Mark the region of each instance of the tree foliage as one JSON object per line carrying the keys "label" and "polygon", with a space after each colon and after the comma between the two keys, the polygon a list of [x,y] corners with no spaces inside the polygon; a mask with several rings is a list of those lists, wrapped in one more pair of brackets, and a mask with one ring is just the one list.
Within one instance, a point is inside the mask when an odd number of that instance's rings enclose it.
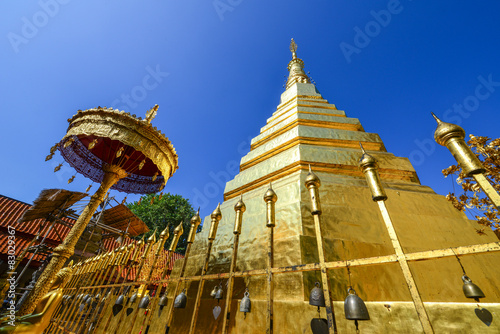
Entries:
{"label": "tree foliage", "polygon": [[173,195],[168,193],[161,195],[149,194],[141,197],[140,201],[127,204],[128,208],[144,222],[149,227],[150,231],[145,234],[145,238],[148,238],[156,228],[156,237],[159,238],[160,233],[165,229],[168,224],[170,235],[165,244],[167,250],[172,240],[174,228],[181,222],[183,223],[184,233],[179,240],[176,252],[184,254],[187,244],[186,240],[190,229],[190,219],[196,213],[188,200],[179,195]]}
{"label": "tree foliage", "polygon": [[[483,234],[486,228],[498,229],[500,226],[500,214],[495,207],[484,193],[473,177],[468,177],[464,175],[462,169],[457,165],[452,165],[442,171],[445,177],[452,175],[457,175],[457,182],[461,187],[464,192],[457,197],[454,193],[450,193],[446,196],[447,200],[451,202],[456,209],[460,211],[470,210],[470,212],[477,220],[481,227],[476,229],[477,234]],[[485,175],[496,190],[500,192],[500,138],[492,140],[492,138],[470,135],[470,139],[467,144],[482,162],[486,170]]]}

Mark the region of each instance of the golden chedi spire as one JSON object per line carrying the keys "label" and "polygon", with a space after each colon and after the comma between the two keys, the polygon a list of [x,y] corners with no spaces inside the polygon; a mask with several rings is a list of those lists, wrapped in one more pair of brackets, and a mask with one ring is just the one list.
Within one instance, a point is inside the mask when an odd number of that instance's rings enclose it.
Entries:
{"label": "golden chedi spire", "polygon": [[297,45],[292,37],[290,45],[290,50],[292,53],[292,60],[289,62],[288,67],[289,73],[289,77],[286,84],[286,89],[290,88],[294,83],[310,83],[310,80],[306,74],[303,69],[304,67],[304,63],[302,59],[298,58],[296,53]]}

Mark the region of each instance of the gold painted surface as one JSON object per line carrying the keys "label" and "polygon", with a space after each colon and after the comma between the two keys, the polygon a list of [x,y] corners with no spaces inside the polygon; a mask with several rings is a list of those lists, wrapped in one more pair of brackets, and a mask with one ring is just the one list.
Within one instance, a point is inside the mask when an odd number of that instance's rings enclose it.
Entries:
{"label": "gold painted surface", "polygon": [[[239,169],[242,171],[247,168],[280,153],[289,148],[301,144],[307,144],[312,145],[354,148],[359,147],[359,142],[362,142],[372,150],[381,151],[385,151],[384,145],[380,142],[380,138],[376,135],[358,131],[333,130],[325,128],[318,128],[307,126],[300,126],[291,129],[283,134],[250,152],[242,159],[242,163]],[[354,135],[350,136],[345,136],[340,132],[346,132]]]}
{"label": "gold painted surface", "polygon": [[[272,139],[286,132],[292,128],[299,125],[318,127],[333,129],[339,129],[353,131],[363,131],[362,126],[356,122],[337,122],[318,119],[326,116],[316,115],[313,117],[309,117],[313,115],[297,113],[290,116],[283,125],[283,126],[270,129],[269,133],[265,133],[254,138],[256,140],[251,142],[251,150],[253,150]],[[353,119],[347,118],[345,120],[351,120]]]}

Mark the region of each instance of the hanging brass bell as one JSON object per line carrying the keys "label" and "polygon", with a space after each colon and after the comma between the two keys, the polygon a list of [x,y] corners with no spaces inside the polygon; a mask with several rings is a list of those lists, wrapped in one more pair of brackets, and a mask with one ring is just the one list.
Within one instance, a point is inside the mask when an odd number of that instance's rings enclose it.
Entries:
{"label": "hanging brass bell", "polygon": [[89,305],[91,304],[93,299],[92,295],[88,295],[88,296],[85,301],[86,304]]}
{"label": "hanging brass bell", "polygon": [[82,303],[87,303],[87,299],[89,299],[90,295],[91,294],[87,294],[85,295],[84,295],[82,299]]}
{"label": "hanging brass bell", "polygon": [[139,308],[144,309],[146,309],[149,304],[150,300],[150,299],[149,295],[145,295],[141,300],[139,304]]}
{"label": "hanging brass bell", "polygon": [[218,290],[218,286],[216,286],[218,285],[214,286],[213,290],[211,291],[210,296],[213,298],[215,298],[216,294]]}
{"label": "hanging brass bell", "polygon": [[251,301],[249,297],[249,293],[247,288],[246,290],[244,296],[241,300],[240,305],[240,312],[244,312],[246,316],[246,313],[251,311]]}
{"label": "hanging brass bell", "polygon": [[348,291],[348,295],[345,300],[344,305],[345,317],[349,320],[369,320],[370,318],[366,306],[364,302],[361,298],[357,296],[355,290],[349,287]]}
{"label": "hanging brass bell", "polygon": [[311,291],[310,293],[309,304],[313,306],[323,307],[327,306],[325,304],[325,299],[323,291],[320,287],[320,283],[316,282],[314,287]]}
{"label": "hanging brass bell", "polygon": [[123,294],[119,296],[115,302],[115,305],[122,305],[124,304],[125,294],[124,296]]}
{"label": "hanging brass bell", "polygon": [[183,289],[181,293],[175,298],[174,303],[174,308],[185,308],[187,303],[187,297],[185,293],[186,289]]}
{"label": "hanging brass bell", "polygon": [[215,295],[215,299],[219,300],[223,298],[223,290],[221,284],[218,288],[218,289]]}
{"label": "hanging brass bell", "polygon": [[131,305],[132,304],[136,301],[136,300],[138,296],[137,292],[135,292],[131,297],[129,301]]}
{"label": "hanging brass bell", "polygon": [[475,284],[471,282],[473,281],[465,274],[461,277],[464,283],[463,288],[464,295],[468,298],[472,298],[478,301],[479,301],[479,298],[484,298],[485,296],[481,289]]}
{"label": "hanging brass bell", "polygon": [[165,306],[167,303],[168,299],[165,293],[164,295],[163,293],[162,297],[160,297],[158,305],[161,307]]}

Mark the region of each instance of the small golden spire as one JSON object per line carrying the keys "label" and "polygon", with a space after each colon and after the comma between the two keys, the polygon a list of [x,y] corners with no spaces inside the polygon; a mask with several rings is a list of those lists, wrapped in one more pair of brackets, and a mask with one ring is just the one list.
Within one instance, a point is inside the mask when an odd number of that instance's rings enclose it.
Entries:
{"label": "small golden spire", "polygon": [[173,232],[175,234],[173,235],[178,235],[178,234],[182,235],[184,231],[183,228],[183,222],[181,221],[178,226],[177,225]]}
{"label": "small golden spire", "polygon": [[272,185],[270,182],[269,187],[264,196],[265,203],[266,202],[273,202],[273,203],[277,201],[277,196],[273,189],[272,190]]}
{"label": "small golden spire", "polygon": [[433,113],[431,112],[432,115],[435,119],[438,124],[434,134],[435,141],[442,146],[446,146],[446,143],[452,138],[458,138],[462,140],[465,138],[465,130],[461,127],[455,124],[443,122]]}
{"label": "small golden spire", "polygon": [[154,119],[157,114],[157,111],[159,107],[158,105],[155,105],[153,108],[146,112],[146,119],[145,119],[149,124]]}
{"label": "small golden spire", "polygon": [[362,145],[361,141],[360,143],[360,147],[362,151],[362,155],[359,162],[359,166],[362,168],[364,168],[370,166],[377,166],[377,161],[374,157],[367,153]]}
{"label": "small golden spire", "polygon": [[153,243],[156,242],[156,234],[157,228],[154,229],[156,230],[154,230],[152,235],[148,238],[147,242],[149,243]]}
{"label": "small golden spire", "polygon": [[317,188],[321,186],[321,182],[320,180],[314,172],[312,172],[310,164],[309,165],[309,172],[305,180],[305,184],[308,189],[311,185],[312,186]]}
{"label": "small golden spire", "polygon": [[167,225],[165,229],[160,233],[160,238],[163,239],[167,239],[169,236],[169,225]]}
{"label": "small golden spire", "polygon": [[218,203],[218,205],[214,211],[212,212],[211,217],[213,219],[221,220],[222,216],[220,208],[220,203]]}
{"label": "small golden spire", "polygon": [[310,79],[303,70],[304,66],[304,61],[297,57],[296,51],[297,49],[297,45],[292,37],[290,44],[290,50],[292,53],[292,60],[289,62],[288,67],[289,73],[289,77],[286,84],[286,89],[290,88],[293,84],[298,83],[310,83]]}
{"label": "small golden spire", "polygon": [[292,53],[293,59],[296,59],[297,57],[296,52],[297,48],[297,44],[295,42],[293,38],[291,40],[290,46],[290,50]]}
{"label": "small golden spire", "polygon": [[234,210],[237,211],[245,212],[246,210],[246,206],[242,199],[242,194],[240,194],[240,198],[239,199],[235,205]]}

